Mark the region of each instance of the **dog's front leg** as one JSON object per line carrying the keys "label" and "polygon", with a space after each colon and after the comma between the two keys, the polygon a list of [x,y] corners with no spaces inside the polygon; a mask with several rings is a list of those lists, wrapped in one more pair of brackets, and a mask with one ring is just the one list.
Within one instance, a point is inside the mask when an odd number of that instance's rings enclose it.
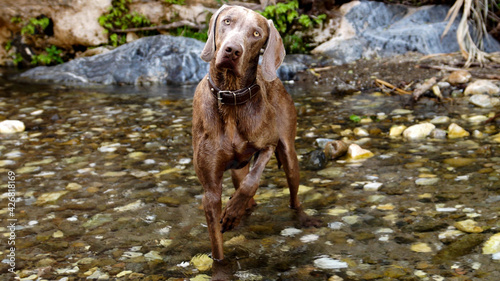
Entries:
{"label": "dog's front leg", "polygon": [[260,151],[259,155],[250,171],[240,183],[239,187],[236,191],[224,210],[221,218],[222,232],[229,231],[238,225],[245,212],[250,200],[251,200],[257,191],[260,179],[265,167],[275,150],[275,146],[269,146]]}

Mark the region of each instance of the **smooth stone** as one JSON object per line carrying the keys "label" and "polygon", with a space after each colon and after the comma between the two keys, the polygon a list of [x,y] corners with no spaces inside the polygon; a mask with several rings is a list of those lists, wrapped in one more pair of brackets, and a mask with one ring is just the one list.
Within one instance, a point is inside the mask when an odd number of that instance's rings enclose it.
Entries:
{"label": "smooth stone", "polygon": [[404,115],[413,113],[413,110],[403,109],[395,109],[389,114],[394,115]]}
{"label": "smooth stone", "polygon": [[147,253],[143,256],[145,257],[147,261],[159,260],[159,261],[163,260],[162,256],[160,255],[158,251],[151,251]]}
{"label": "smooth stone", "polygon": [[303,243],[310,243],[315,241],[319,239],[319,236],[315,234],[307,234],[309,235],[305,235],[300,238],[300,241]]}
{"label": "smooth stone", "polygon": [[415,140],[422,139],[426,137],[435,129],[435,125],[434,125],[430,123],[423,123],[415,125],[409,127],[403,132],[403,136],[407,139],[411,140]]}
{"label": "smooth stone", "polygon": [[339,207],[334,208],[327,211],[328,215],[334,216],[338,216],[349,212],[349,210]]}
{"label": "smooth stone", "polygon": [[66,186],[66,190],[75,191],[82,189],[82,186],[80,184],[76,183],[70,183]]}
{"label": "smooth stone", "polygon": [[372,182],[364,185],[363,189],[366,191],[377,191],[382,187],[383,183],[377,182]]}
{"label": "smooth stone", "polygon": [[18,120],[5,120],[0,122],[0,133],[11,134],[15,133],[22,132],[25,130],[25,126],[23,122]]}
{"label": "smooth stone", "polygon": [[479,107],[484,108],[489,108],[494,107],[499,104],[500,104],[500,99],[495,97],[491,97],[490,95],[484,94],[474,94],[469,98],[469,102]]}
{"label": "smooth stone", "polygon": [[451,139],[460,138],[470,136],[470,133],[455,123],[453,123],[449,125],[448,130],[448,138]]}
{"label": "smooth stone", "polygon": [[447,135],[446,131],[441,129],[435,128],[437,129],[432,130],[430,137],[434,139],[446,139]]}
{"label": "smooth stone", "polygon": [[345,142],[338,140],[334,141],[332,141],[327,143],[324,148],[324,153],[327,159],[336,159],[346,154],[348,149],[348,145]]}
{"label": "smooth stone", "polygon": [[482,250],[483,254],[496,254],[500,253],[500,233],[496,233],[487,240],[484,244]]}
{"label": "smooth stone", "polygon": [[324,169],[327,164],[327,159],[324,151],[318,150],[314,150],[307,155],[303,165],[304,165],[306,169],[314,171]]}
{"label": "smooth stone", "polygon": [[41,167],[37,166],[26,166],[18,169],[16,171],[17,174],[25,174],[30,173],[37,172],[41,170]]}
{"label": "smooth stone", "polygon": [[404,125],[394,125],[396,126],[392,126],[389,133],[389,136],[393,137],[397,137],[401,135],[407,127]]}
{"label": "smooth stone", "polygon": [[447,116],[437,116],[433,118],[430,122],[430,123],[435,124],[445,124],[450,122],[450,118]]}
{"label": "smooth stone", "polygon": [[469,84],[466,88],[464,92],[465,95],[483,94],[496,95],[500,93],[500,88],[492,82],[489,80],[478,80],[474,82]]}
{"label": "smooth stone", "polygon": [[334,178],[343,177],[345,174],[344,170],[342,168],[338,167],[331,167],[318,171],[317,174],[319,175],[328,178]]}
{"label": "smooth stone", "polygon": [[327,138],[317,138],[315,141],[315,143],[318,147],[324,149],[327,144],[328,143],[335,140]]}
{"label": "smooth stone", "polygon": [[466,70],[459,70],[452,72],[448,77],[448,79],[447,79],[450,84],[455,84],[453,85],[459,84],[463,84],[468,83],[470,79],[472,76],[470,72]]}
{"label": "smooth stone", "polygon": [[348,216],[342,217],[342,221],[344,221],[346,223],[350,225],[353,225],[359,222],[360,221],[360,217],[356,215],[351,215],[353,216]]}
{"label": "smooth stone", "polygon": [[283,236],[288,237],[294,237],[294,236],[303,232],[302,230],[295,228],[291,227],[289,228],[283,229],[280,234]]}
{"label": "smooth stone", "polygon": [[414,243],[416,244],[412,244],[410,248],[412,251],[420,253],[428,253],[432,252],[432,249],[428,244],[424,243]]}
{"label": "smooth stone", "polygon": [[437,184],[439,182],[439,178],[419,178],[414,182],[418,185],[425,186],[429,186]]}
{"label": "smooth stone", "polygon": [[115,206],[114,211],[121,212],[127,211],[131,211],[139,209],[145,205],[141,200],[137,200],[137,201],[131,203],[124,206],[118,207],[116,207]]}
{"label": "smooth stone", "polygon": [[105,173],[101,176],[106,177],[122,177],[128,174],[126,173],[128,172],[122,171],[110,171]]}
{"label": "smooth stone", "polygon": [[474,163],[476,160],[473,158],[456,157],[454,158],[448,158],[443,160],[443,164],[444,163],[453,167],[463,167],[468,166]]}
{"label": "smooth stone", "polygon": [[370,151],[362,148],[357,144],[351,144],[348,148],[347,154],[350,159],[356,160],[369,158],[374,156],[374,154]]}
{"label": "smooth stone", "polygon": [[480,233],[484,231],[482,227],[478,226],[478,224],[476,221],[469,219],[468,220],[460,221],[455,223],[454,226],[458,229],[464,232],[471,233]]}
{"label": "smooth stone", "polygon": [[356,136],[363,137],[369,136],[369,132],[366,129],[357,127],[357,128],[354,129],[353,132]]}
{"label": "smooth stone", "polygon": [[491,135],[491,140],[495,142],[500,143],[500,133],[497,134],[492,136]]}
{"label": "smooth stone", "polygon": [[476,124],[481,123],[489,119],[487,118],[489,117],[487,117],[483,115],[473,115],[475,116],[471,116],[467,118],[467,120],[468,122]]}
{"label": "smooth stone", "polygon": [[341,269],[348,268],[348,264],[345,262],[327,257],[322,257],[315,260],[314,261],[314,266],[323,269]]}
{"label": "smooth stone", "polygon": [[97,214],[93,216],[81,225],[85,228],[92,229],[93,229],[102,225],[106,223],[110,222],[114,220],[111,214]]}
{"label": "smooth stone", "polygon": [[0,160],[0,167],[10,166],[15,164],[16,162],[12,160]]}
{"label": "smooth stone", "polygon": [[49,203],[54,203],[63,196],[69,192],[65,190],[66,191],[60,191],[45,193],[42,194],[38,197],[36,202],[35,205],[43,205]]}

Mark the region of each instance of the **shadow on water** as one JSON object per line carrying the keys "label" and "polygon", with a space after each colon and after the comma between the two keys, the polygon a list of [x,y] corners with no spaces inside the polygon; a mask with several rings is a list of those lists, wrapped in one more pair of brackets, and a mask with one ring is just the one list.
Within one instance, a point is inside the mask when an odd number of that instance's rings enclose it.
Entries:
{"label": "shadow on water", "polygon": [[[322,228],[299,229],[289,208],[285,177],[273,157],[266,170],[256,197],[258,208],[233,231],[224,234],[225,251],[229,265],[221,265],[237,280],[411,280],[458,277],[496,280],[492,273],[498,270],[498,259],[483,253],[482,246],[499,229],[500,163],[498,143],[489,136],[499,133],[498,125],[468,122],[469,116],[488,115],[488,110],[471,107],[464,101],[442,107],[425,100],[408,110],[401,98],[374,92],[365,92],[339,97],[332,96],[329,89],[297,83],[286,85],[294,98],[299,117],[296,146],[302,166],[300,195],[308,214],[322,219],[325,224]],[[0,135],[0,170],[3,192],[7,191],[4,179],[9,171],[16,173],[16,206],[14,210],[6,210],[7,194],[2,197],[2,224],[0,230],[5,237],[12,235],[5,219],[11,213],[16,220],[14,272],[24,280],[73,280],[88,279],[115,280],[183,280],[207,280],[212,273],[209,241],[201,205],[202,191],[191,164],[191,105],[194,86],[182,87],[161,86],[153,87],[111,86],[72,87],[52,85],[28,85],[7,81],[0,76],[0,118],[22,120],[26,125],[26,132],[10,135]],[[470,132],[477,130],[486,136],[453,139],[428,137],[416,142],[407,142],[400,136],[388,136],[393,125],[411,125],[432,119],[439,114],[449,117],[449,122],[435,126],[445,131],[451,122],[457,122]],[[310,152],[318,149],[315,143],[318,138],[343,139],[374,152],[375,157],[355,161],[344,158],[328,162],[321,171],[306,170],[304,165]],[[1,243],[0,278],[11,278],[8,245]],[[223,203],[228,201],[234,190],[227,174],[224,181]],[[468,219],[473,220],[480,234],[474,234],[460,225]],[[361,122],[353,122],[349,117],[354,114],[361,117]]]}

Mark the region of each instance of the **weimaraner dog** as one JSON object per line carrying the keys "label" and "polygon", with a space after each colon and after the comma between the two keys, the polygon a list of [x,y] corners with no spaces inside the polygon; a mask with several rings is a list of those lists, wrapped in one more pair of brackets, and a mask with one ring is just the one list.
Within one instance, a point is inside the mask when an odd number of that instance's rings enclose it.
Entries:
{"label": "weimaraner dog", "polygon": [[[294,144],[296,133],[296,111],[292,99],[275,73],[285,57],[285,52],[282,40],[272,21],[253,11],[242,7],[224,5],[211,17],[207,42],[200,57],[210,63],[209,73],[197,86],[193,102],[192,138],[194,151],[193,160],[196,173],[204,189],[203,203],[212,249],[212,258],[219,261],[223,260],[223,232],[230,230],[237,226],[245,212],[255,204],[253,197],[256,193],[263,170],[275,152],[279,166],[283,166],[290,192],[290,206],[297,212],[300,222],[306,226],[318,226],[320,221],[307,216],[302,210],[297,196],[299,185],[299,166]],[[227,170],[231,170],[232,181],[236,190],[223,211],[221,201],[223,174]],[[259,57],[263,48],[261,67],[259,65]]]}

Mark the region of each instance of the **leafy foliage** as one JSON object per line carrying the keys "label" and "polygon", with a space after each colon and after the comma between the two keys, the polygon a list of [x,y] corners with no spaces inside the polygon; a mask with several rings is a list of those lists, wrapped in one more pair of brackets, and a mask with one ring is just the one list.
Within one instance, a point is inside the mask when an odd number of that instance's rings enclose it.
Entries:
{"label": "leafy foliage", "polygon": [[[104,27],[109,34],[109,41],[111,45],[116,46],[126,43],[126,35],[113,32],[113,30],[124,30],[130,28],[134,28],[151,26],[151,23],[149,19],[143,15],[136,13],[137,12],[131,13],[130,12],[128,5],[132,0],[113,0],[112,5],[109,9],[108,13],[100,16],[98,20],[100,25]],[[146,31],[143,35],[149,35]]]}
{"label": "leafy foliage", "polygon": [[37,55],[33,55],[32,58],[31,64],[36,65],[44,65],[59,64],[64,62],[61,56],[62,50],[58,49],[56,46],[52,45],[53,46],[45,48],[45,53],[42,53]]}
{"label": "leafy foliage", "polygon": [[185,4],[185,0],[164,0],[166,3],[171,4],[183,5]]}
{"label": "leafy foliage", "polygon": [[326,18],[325,14],[314,17],[305,14],[300,15],[298,10],[299,6],[298,0],[294,0],[284,3],[280,3],[268,6],[261,14],[268,19],[272,19],[278,31],[283,39],[287,53],[307,53],[311,48],[312,38],[306,33],[316,26],[321,25]]}
{"label": "leafy foliage", "polygon": [[180,36],[192,38],[205,42],[208,38],[207,29],[201,30],[199,31],[189,27],[185,26],[184,27],[180,27],[170,31],[169,33],[174,36]]}

